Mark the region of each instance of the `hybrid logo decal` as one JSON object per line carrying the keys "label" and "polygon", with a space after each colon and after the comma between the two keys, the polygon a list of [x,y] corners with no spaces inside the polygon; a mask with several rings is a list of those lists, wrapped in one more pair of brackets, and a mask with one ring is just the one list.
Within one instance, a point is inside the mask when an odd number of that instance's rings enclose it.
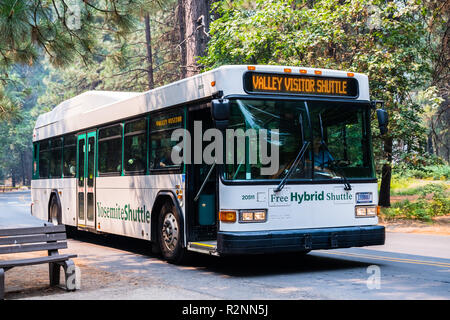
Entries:
{"label": "hybrid logo decal", "polygon": [[117,219],[115,220],[132,221],[142,223],[150,223],[150,212],[147,210],[145,204],[141,207],[136,208],[132,208],[129,204],[125,205],[123,208],[117,204],[113,207],[102,206],[100,202],[97,202],[97,216],[100,218]]}
{"label": "hybrid logo decal", "polygon": [[307,192],[300,193],[296,192],[276,193],[272,191],[269,195],[269,204],[273,206],[277,206],[290,205],[291,203],[295,203],[300,204],[304,202],[317,201],[353,201],[353,194],[346,192],[336,194],[332,192],[325,193],[324,191],[311,193]]}

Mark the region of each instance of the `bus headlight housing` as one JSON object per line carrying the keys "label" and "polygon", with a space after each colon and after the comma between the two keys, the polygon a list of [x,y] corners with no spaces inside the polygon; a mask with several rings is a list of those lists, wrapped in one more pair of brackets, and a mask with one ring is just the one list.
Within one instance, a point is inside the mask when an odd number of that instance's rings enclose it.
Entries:
{"label": "bus headlight housing", "polygon": [[377,207],[375,206],[355,206],[355,215],[357,218],[360,217],[372,217],[377,216]]}
{"label": "bus headlight housing", "polygon": [[252,223],[259,222],[266,222],[267,220],[267,210],[265,209],[257,209],[255,210],[240,210],[239,213],[239,222],[242,223],[249,223],[254,222]]}

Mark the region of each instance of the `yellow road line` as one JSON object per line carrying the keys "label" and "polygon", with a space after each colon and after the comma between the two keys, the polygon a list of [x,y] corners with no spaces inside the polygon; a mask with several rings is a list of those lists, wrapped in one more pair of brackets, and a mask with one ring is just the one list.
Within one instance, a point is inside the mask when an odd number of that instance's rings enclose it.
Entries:
{"label": "yellow road line", "polygon": [[334,255],[339,255],[353,257],[357,257],[374,259],[394,262],[398,262],[414,264],[419,264],[433,266],[450,268],[450,263],[426,261],[409,259],[397,258],[388,257],[372,255],[362,254],[347,253],[337,252],[322,252],[322,253]]}
{"label": "yellow road line", "polygon": [[213,245],[201,243],[193,242],[190,244],[195,245],[210,247],[216,247]]}

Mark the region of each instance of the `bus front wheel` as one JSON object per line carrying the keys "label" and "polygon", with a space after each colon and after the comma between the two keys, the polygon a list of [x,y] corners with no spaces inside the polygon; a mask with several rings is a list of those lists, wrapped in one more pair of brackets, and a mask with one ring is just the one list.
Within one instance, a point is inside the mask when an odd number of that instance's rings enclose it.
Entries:
{"label": "bus front wheel", "polygon": [[159,232],[159,243],[162,255],[164,259],[172,263],[179,264],[185,260],[186,254],[186,250],[182,246],[182,226],[181,219],[178,212],[172,203],[167,202],[162,207],[160,212],[158,228]]}

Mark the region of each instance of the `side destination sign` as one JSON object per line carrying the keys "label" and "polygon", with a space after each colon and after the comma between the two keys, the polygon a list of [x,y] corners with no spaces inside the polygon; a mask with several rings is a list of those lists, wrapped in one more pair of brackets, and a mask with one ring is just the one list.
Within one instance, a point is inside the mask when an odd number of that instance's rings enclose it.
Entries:
{"label": "side destination sign", "polygon": [[347,78],[329,77],[302,75],[266,73],[247,72],[244,76],[244,88],[247,93],[274,93],[307,95],[334,96],[354,98],[358,97],[358,81],[354,78]]}

